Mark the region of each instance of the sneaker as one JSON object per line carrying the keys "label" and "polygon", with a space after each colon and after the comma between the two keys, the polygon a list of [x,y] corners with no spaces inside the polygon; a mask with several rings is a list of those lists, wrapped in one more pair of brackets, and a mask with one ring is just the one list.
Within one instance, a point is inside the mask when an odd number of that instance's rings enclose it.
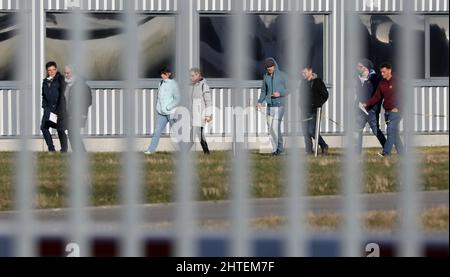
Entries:
{"label": "sneaker", "polygon": [[378,152],[377,154],[378,156],[383,158],[384,157],[388,156],[389,155],[384,152]]}
{"label": "sneaker", "polygon": [[329,153],[329,147],[328,146],[325,148],[321,149],[321,154],[325,156],[327,156]]}
{"label": "sneaker", "polygon": [[154,153],[147,150],[148,151],[142,152],[146,155],[150,155],[154,154]]}
{"label": "sneaker", "polygon": [[278,150],[274,152],[273,151],[271,155],[274,156],[278,156],[279,154]]}

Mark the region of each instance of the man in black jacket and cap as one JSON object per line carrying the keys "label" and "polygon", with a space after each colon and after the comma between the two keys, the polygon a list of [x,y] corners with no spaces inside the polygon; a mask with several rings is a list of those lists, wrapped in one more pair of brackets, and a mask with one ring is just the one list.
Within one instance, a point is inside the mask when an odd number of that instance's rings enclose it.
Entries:
{"label": "man in black jacket and cap", "polygon": [[[303,111],[303,126],[305,145],[305,150],[307,154],[313,154],[313,149],[312,138],[315,138],[317,115],[317,110],[328,100],[328,93],[325,83],[313,71],[312,66],[306,65],[303,70],[302,73],[304,79],[301,83],[300,92],[304,94],[304,101],[301,106]],[[322,155],[327,155],[329,147],[320,134],[319,133],[318,144],[321,149]]]}
{"label": "man in black jacket and cap", "polygon": [[55,148],[49,128],[55,128],[57,131],[61,146],[61,152],[67,152],[68,148],[67,136],[65,132],[66,128],[66,104],[64,96],[65,83],[63,75],[58,72],[57,65],[55,62],[51,61],[46,64],[47,77],[43,80],[42,87],[42,107],[44,111],[41,123],[41,129],[48,148],[49,152],[55,152]]}

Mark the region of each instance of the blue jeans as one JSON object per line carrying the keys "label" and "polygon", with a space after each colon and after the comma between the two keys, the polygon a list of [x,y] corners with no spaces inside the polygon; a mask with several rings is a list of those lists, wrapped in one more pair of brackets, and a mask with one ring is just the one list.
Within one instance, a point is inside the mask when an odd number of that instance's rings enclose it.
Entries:
{"label": "blue jeans", "polygon": [[384,147],[385,143],[386,143],[386,139],[383,133],[380,129],[379,120],[379,111],[377,111],[373,109],[367,112],[370,114],[368,115],[361,113],[358,118],[358,130],[359,128],[358,137],[358,142],[357,140],[358,146],[358,151],[361,152],[362,146],[362,133],[366,123],[368,123],[372,131],[372,132],[377,138],[381,146]]}
{"label": "blue jeans", "polygon": [[[313,147],[312,138],[315,138],[316,127],[317,115],[317,111],[307,113],[304,117],[303,127],[305,146],[305,150],[307,154],[313,153]],[[323,150],[328,148],[328,146],[320,134],[319,133],[318,143],[321,149]]]}
{"label": "blue jeans", "polygon": [[157,112],[156,125],[155,130],[150,144],[147,150],[148,151],[152,153],[156,152],[157,147],[159,143],[160,137],[168,122],[169,123],[171,127],[175,122],[175,118],[172,118],[171,115],[162,115],[158,113]]}
{"label": "blue jeans", "polygon": [[384,153],[389,155],[391,152],[394,145],[395,145],[396,149],[399,154],[403,154],[403,145],[400,137],[399,130],[399,124],[401,120],[401,115],[397,112],[386,112],[385,115],[385,119],[387,126],[387,138],[383,151]]}
{"label": "blue jeans", "polygon": [[277,107],[271,106],[267,106],[267,123],[271,139],[272,147],[272,152],[277,152],[281,153],[284,151],[282,131],[281,130],[282,122],[285,110],[284,106]]}

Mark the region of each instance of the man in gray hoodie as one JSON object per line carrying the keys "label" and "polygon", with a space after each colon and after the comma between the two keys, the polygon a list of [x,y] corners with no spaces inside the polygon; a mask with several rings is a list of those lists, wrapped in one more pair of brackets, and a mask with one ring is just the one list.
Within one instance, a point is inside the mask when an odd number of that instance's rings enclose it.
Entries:
{"label": "man in gray hoodie", "polygon": [[281,127],[285,109],[285,98],[287,95],[287,78],[285,73],[280,70],[277,63],[274,58],[267,58],[265,62],[266,71],[267,71],[263,78],[260,96],[258,100],[257,109],[260,110],[264,101],[267,105],[267,122],[271,138],[272,146],[272,155],[276,156],[284,154],[283,139],[281,129]]}
{"label": "man in gray hoodie", "polygon": [[192,68],[190,71],[191,82],[192,82],[191,86],[192,90],[189,96],[189,102],[192,119],[192,128],[191,133],[190,148],[194,143],[196,137],[199,137],[201,146],[205,155],[210,153],[208,147],[204,134],[204,126],[208,123],[212,121],[212,101],[211,92],[209,87],[199,68]]}

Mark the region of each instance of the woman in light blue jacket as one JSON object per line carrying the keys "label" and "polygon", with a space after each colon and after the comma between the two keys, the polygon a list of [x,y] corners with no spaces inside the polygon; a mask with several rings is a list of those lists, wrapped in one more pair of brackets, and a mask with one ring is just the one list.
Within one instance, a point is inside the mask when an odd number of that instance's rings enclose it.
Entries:
{"label": "woman in light blue jacket", "polygon": [[165,66],[160,72],[162,80],[161,80],[158,91],[156,107],[157,114],[156,121],[156,126],[153,137],[147,151],[143,152],[146,154],[151,154],[155,153],[159,142],[162,131],[163,131],[168,123],[172,126],[176,120],[173,116],[178,105],[180,100],[180,95],[178,86],[175,80],[171,79],[172,72]]}

